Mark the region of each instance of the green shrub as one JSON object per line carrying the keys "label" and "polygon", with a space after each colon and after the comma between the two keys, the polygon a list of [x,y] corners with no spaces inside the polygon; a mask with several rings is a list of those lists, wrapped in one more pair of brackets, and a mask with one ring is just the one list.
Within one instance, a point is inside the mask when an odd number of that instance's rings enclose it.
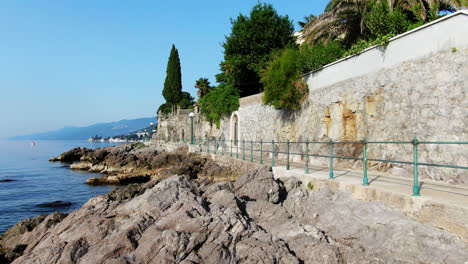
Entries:
{"label": "green shrub", "polygon": [[287,48],[272,58],[265,70],[261,74],[261,81],[264,88],[263,103],[274,106],[277,109],[295,110],[300,108],[303,101],[306,97],[308,93],[307,85],[301,80],[297,62],[300,58],[300,54],[298,50],[294,48]]}
{"label": "green shrub", "polygon": [[193,109],[194,107],[194,98],[189,94],[191,93],[186,92],[182,92],[181,94],[181,98],[178,104],[182,109]]}
{"label": "green shrub", "polygon": [[167,114],[171,112],[172,110],[172,108],[171,104],[167,103],[164,103],[160,105],[157,111],[157,112],[161,111],[162,113]]}
{"label": "green shrub", "polygon": [[313,46],[309,46],[308,44],[303,44],[300,49],[301,55],[298,60],[298,64],[299,72],[303,74],[313,71],[317,70],[325,65],[335,61],[341,58],[345,50],[341,43],[338,41],[333,41],[326,45],[322,44],[324,43],[319,43]]}
{"label": "green shrub", "polygon": [[393,36],[405,32],[412,23],[404,13],[398,8],[395,8],[392,12],[390,9],[387,1],[382,1],[376,2],[374,1],[370,3],[369,12],[365,13],[364,18],[364,23],[366,27],[370,32],[369,39],[375,39],[379,38],[383,36],[391,35]]}
{"label": "green shrub", "polygon": [[355,44],[349,48],[345,53],[344,51],[343,57],[345,57],[359,53],[368,48],[376,45],[386,47],[388,44],[390,39],[394,36],[393,34],[389,34],[389,35],[382,36],[373,40],[360,40]]}
{"label": "green shrub", "polygon": [[219,129],[221,118],[231,113],[239,108],[239,91],[231,85],[222,84],[212,90],[202,97],[200,101],[200,111],[203,116],[211,123],[215,123]]}
{"label": "green shrub", "polygon": [[139,142],[135,142],[137,143],[132,143],[131,146],[133,149],[142,149],[148,147],[148,146],[143,143]]}

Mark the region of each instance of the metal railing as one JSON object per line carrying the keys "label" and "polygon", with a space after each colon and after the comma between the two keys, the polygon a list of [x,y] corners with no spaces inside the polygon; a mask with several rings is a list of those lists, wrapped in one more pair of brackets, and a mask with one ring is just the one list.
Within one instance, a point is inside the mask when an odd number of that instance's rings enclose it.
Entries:
{"label": "metal railing", "polygon": [[[368,171],[368,162],[377,162],[401,164],[409,165],[413,166],[413,196],[420,196],[419,175],[418,166],[429,166],[445,168],[461,169],[468,170],[467,166],[425,163],[426,162],[419,162],[418,146],[424,144],[457,145],[466,145],[468,142],[445,142],[419,141],[416,137],[411,141],[368,141],[364,139],[361,141],[312,141],[298,142],[284,141],[286,142],[265,141],[241,140],[237,141],[213,138],[194,138],[193,144],[198,146],[200,152],[219,154],[220,150],[222,156],[227,155],[245,160],[248,156],[250,163],[257,159],[260,164],[264,164],[265,159],[270,159],[273,168],[280,159],[276,157],[281,154],[285,155],[285,165],[287,170],[291,170],[291,156],[298,155],[305,159],[305,174],[309,173],[310,159],[312,157],[329,159],[329,179],[334,179],[334,160],[339,159],[361,161],[363,162],[363,177],[362,182],[363,186],[369,186]],[[413,161],[407,161],[368,158],[368,147],[372,144],[408,144],[412,145],[412,151]],[[336,156],[335,146],[342,144],[357,144],[362,145],[362,157]],[[318,144],[328,146],[328,151],[327,155],[310,153],[309,146]],[[291,145],[301,145],[301,153],[291,152]],[[285,151],[280,151],[279,144],[285,144]],[[190,140],[184,140],[185,143],[190,143]],[[260,155],[256,156],[257,152]]]}

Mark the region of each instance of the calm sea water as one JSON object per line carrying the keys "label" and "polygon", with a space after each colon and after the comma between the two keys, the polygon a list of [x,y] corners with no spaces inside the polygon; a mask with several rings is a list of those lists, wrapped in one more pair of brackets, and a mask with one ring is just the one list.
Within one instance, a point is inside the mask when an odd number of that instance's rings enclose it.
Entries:
{"label": "calm sea water", "polygon": [[[115,145],[115,143],[106,143],[79,141],[37,141],[36,147],[31,146],[31,141],[0,141],[0,180],[12,178],[13,182],[0,182],[0,234],[19,221],[23,219],[43,214],[49,214],[56,211],[69,212],[80,207],[93,196],[109,192],[113,188],[109,186],[89,186],[84,183],[87,178],[99,176],[91,173],[70,170],[67,164],[47,161],[50,157],[56,156],[77,146],[93,148]],[[38,204],[51,202],[60,200],[70,202],[72,206],[65,208],[37,208]]]}

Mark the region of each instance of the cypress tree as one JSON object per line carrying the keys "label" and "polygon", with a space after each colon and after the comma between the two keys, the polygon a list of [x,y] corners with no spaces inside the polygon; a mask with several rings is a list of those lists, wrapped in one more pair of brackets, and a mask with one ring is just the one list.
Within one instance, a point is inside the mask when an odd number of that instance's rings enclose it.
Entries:
{"label": "cypress tree", "polygon": [[181,69],[180,60],[179,56],[178,51],[173,43],[168,61],[166,73],[166,78],[164,84],[163,92],[162,93],[167,103],[172,106],[177,105],[182,98],[182,90]]}

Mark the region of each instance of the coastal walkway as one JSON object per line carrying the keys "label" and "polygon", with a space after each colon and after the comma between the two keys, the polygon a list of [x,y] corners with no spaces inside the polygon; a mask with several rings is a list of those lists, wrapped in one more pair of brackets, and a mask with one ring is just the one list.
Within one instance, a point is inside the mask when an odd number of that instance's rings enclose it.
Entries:
{"label": "coastal walkway", "polygon": [[280,152],[272,161],[272,155],[267,153],[262,156],[257,152],[246,149],[242,151],[219,148],[204,148],[197,144],[178,143],[178,145],[188,145],[191,152],[207,155],[217,162],[231,166],[236,163],[238,167],[255,167],[272,166],[274,178],[289,177],[295,177],[301,180],[305,186],[316,191],[326,187],[335,192],[343,191],[350,192],[353,198],[371,202],[381,202],[420,222],[442,229],[457,235],[468,242],[468,186],[461,184],[456,185],[424,178],[418,181],[419,192],[420,196],[413,194],[414,180],[411,170],[411,164],[399,177],[387,173],[370,170],[366,173],[368,185],[363,184],[364,173],[362,167],[357,169],[337,167],[333,169],[333,178],[330,177],[330,167],[307,165],[303,159],[286,161],[287,156]]}
{"label": "coastal walkway", "polygon": [[[301,162],[290,162],[288,170],[286,160],[276,158],[274,167],[272,167],[275,178],[290,177],[295,177],[302,181],[305,186],[317,191],[325,187],[335,192],[341,191],[348,192],[356,199],[372,202],[381,202],[421,222],[450,232],[459,236],[468,242],[468,185],[456,185],[428,179],[419,180],[420,196],[412,196],[413,182],[412,175],[408,173],[407,177],[396,177],[383,172],[372,171],[368,172],[368,186],[363,186],[363,171],[345,168],[335,169],[333,179],[329,179],[329,167],[309,166],[308,173],[305,173],[305,164]],[[250,161],[228,156],[224,156],[217,152],[217,154],[210,153],[211,159],[232,163],[240,162],[245,164],[254,162],[260,166],[271,166],[271,159],[263,160],[263,165],[259,164],[259,157],[254,158]]]}
{"label": "coastal walkway", "polygon": [[[387,192],[403,196],[411,196],[411,192],[413,185],[412,174],[407,177],[398,177],[386,174],[387,173],[373,171],[368,173],[369,186],[363,186],[362,181],[363,175],[362,171],[344,169],[334,170],[335,177],[329,180],[329,172],[327,167],[311,166],[308,174],[304,173],[304,165],[299,163],[294,163],[294,168],[287,170],[284,166],[284,162],[280,161],[278,165],[272,168],[276,177],[283,177],[291,176],[298,177],[302,180],[307,182],[312,179],[326,181],[335,182],[339,185],[347,186],[344,189],[349,186],[359,186],[361,190],[367,188],[374,189],[378,191]],[[417,197],[420,200],[433,201],[463,208],[468,209],[468,186],[464,185],[456,185],[428,179],[422,179],[419,183],[421,196]]]}

